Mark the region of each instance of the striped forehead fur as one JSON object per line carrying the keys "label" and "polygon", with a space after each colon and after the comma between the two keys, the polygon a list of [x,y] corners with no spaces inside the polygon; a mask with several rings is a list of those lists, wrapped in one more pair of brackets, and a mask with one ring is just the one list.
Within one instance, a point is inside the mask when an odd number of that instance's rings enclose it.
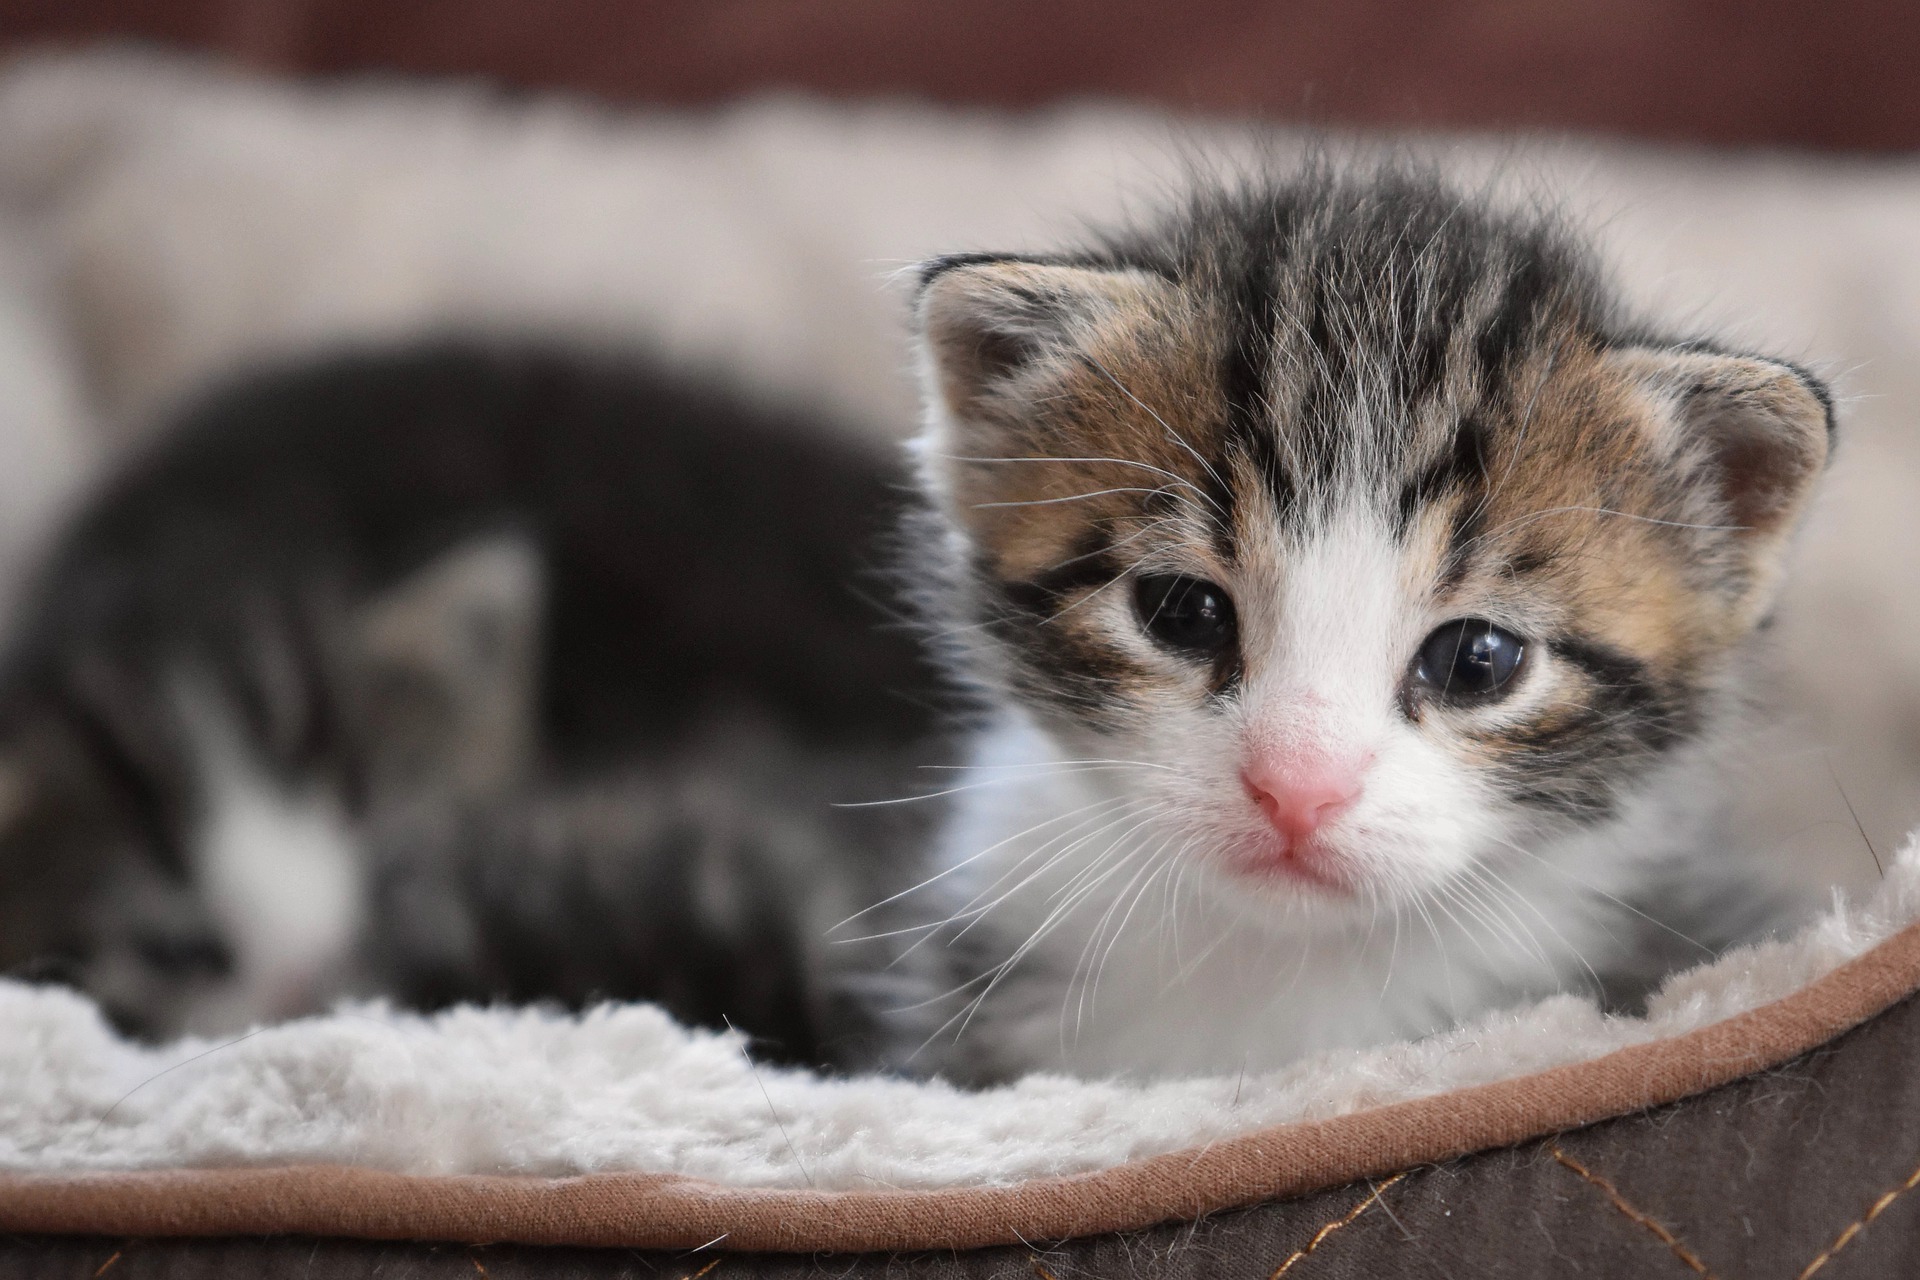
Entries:
{"label": "striped forehead fur", "polygon": [[[1208,368],[1179,370],[1205,378],[1185,393],[1217,396],[1225,412],[1213,417],[1206,442],[1216,451],[1245,454],[1287,509],[1297,492],[1326,484],[1335,468],[1365,466],[1383,478],[1411,468],[1428,486],[1454,473],[1474,447],[1407,430],[1403,412],[1467,393],[1502,394],[1516,362],[1559,338],[1605,330],[1608,307],[1596,271],[1579,245],[1548,221],[1491,214],[1429,179],[1395,172],[1371,181],[1323,174],[1286,184],[1249,183],[1203,190],[1163,223],[1108,236],[1092,250],[1026,260],[1107,271],[1135,271],[1178,286],[1188,302],[1185,338],[1205,343]],[[1279,415],[1301,423],[1333,423],[1344,412],[1348,418],[1287,458],[1280,457],[1271,424]],[[953,269],[1007,259],[965,254],[929,263],[922,285]],[[1367,405],[1403,411],[1366,420],[1350,417],[1352,409]],[[1215,499],[1232,498],[1211,480]]]}

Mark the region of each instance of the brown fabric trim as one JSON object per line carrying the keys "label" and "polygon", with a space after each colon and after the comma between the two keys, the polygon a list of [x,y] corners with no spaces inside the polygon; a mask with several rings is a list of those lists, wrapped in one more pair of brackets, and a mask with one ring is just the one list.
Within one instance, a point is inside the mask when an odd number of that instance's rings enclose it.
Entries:
{"label": "brown fabric trim", "polygon": [[735,1189],[671,1175],[609,1174],[557,1179],[479,1176],[412,1176],[340,1165],[0,1177],[0,1231],[153,1236],[295,1233],[366,1238],[670,1248],[840,1252],[983,1247],[1129,1230],[1326,1188],[1547,1135],[1687,1097],[1798,1056],[1889,1008],[1920,987],[1920,923],[1865,954],[1779,1001],[1683,1035],[1534,1075],[1322,1121],[1274,1127],[1202,1148],[1149,1158],[1100,1172],[1014,1184],[917,1192]]}

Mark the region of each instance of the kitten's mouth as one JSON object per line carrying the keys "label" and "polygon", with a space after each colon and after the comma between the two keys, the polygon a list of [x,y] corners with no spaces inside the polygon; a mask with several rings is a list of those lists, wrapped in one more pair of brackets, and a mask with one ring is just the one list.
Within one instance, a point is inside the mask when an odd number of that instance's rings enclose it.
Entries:
{"label": "kitten's mouth", "polygon": [[1351,870],[1340,855],[1315,838],[1298,841],[1276,839],[1252,842],[1239,851],[1233,860],[1235,870],[1248,878],[1261,881],[1303,884],[1333,895],[1350,896],[1356,888]]}

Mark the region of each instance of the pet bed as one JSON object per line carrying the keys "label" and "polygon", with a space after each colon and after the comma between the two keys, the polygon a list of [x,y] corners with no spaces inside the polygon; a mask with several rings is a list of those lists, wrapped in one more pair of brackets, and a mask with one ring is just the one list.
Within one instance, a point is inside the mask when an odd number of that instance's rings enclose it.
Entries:
{"label": "pet bed", "polygon": [[[0,1233],[0,1275],[932,1276],[1887,1275],[1919,1245],[1920,857],[1909,847],[1865,890],[1787,940],[1742,950],[1672,980],[1646,1019],[1607,1020],[1575,998],[1556,999],[1421,1042],[1313,1060],[1274,1075],[1138,1084],[1036,1078],[981,1095],[885,1080],[832,1081],[749,1065],[735,1040],[684,1031],[645,1007],[558,1014],[465,1010],[426,1020],[370,1006],[218,1041],[146,1049],[114,1039],[84,1000],[0,983]],[[1044,241],[1030,209],[1099,213],[1126,184],[1114,153],[1170,157],[1151,121],[1082,111],[1027,126],[766,102],[723,117],[613,120],[551,103],[509,108],[439,91],[288,89],[168,63],[80,58],[25,63],[0,83],[0,212],[49,302],[6,312],[59,319],[24,358],[7,329],[0,375],[70,363],[78,457],[108,451],[199,379],[266,352],[447,326],[559,329],[587,340],[642,338],[694,363],[724,358],[759,387],[839,405],[856,428],[893,431],[913,415],[885,272],[942,248]],[[1907,725],[1919,686],[1905,612],[1876,603],[1915,571],[1908,558],[1862,552],[1905,545],[1914,475],[1899,371],[1910,366],[1914,182],[1903,169],[1752,157],[1736,162],[1593,149],[1525,163],[1619,211],[1606,232],[1642,296],[1706,300],[1760,346],[1828,355],[1856,393],[1835,492],[1781,624],[1800,716],[1895,783],[1855,789],[1870,833],[1890,830],[1917,777]],[[1800,753],[1781,775],[1816,780],[1824,810],[1756,781],[1755,856],[1875,875],[1837,797]],[[1847,623],[1852,661],[1829,661],[1836,618]],[[1674,264],[1719,264],[1710,289]]]}

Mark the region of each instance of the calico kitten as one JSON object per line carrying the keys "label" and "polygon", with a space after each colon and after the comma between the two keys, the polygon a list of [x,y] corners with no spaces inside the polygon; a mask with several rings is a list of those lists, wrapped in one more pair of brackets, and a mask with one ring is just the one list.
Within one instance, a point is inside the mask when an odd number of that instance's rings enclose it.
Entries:
{"label": "calico kitten", "polygon": [[887,454],[832,435],[821,425],[637,363],[449,342],[405,351],[355,353],[258,373],[209,395],[94,496],[48,562],[0,670],[0,971],[76,981],[125,1026],[150,1034],[223,1030],[317,1008],[341,992],[381,993],[424,1008],[463,999],[656,998],[688,1021],[742,1025],[771,1057],[837,1062],[864,1033],[835,976],[867,954],[824,941],[830,924],[888,892],[892,850],[913,845],[924,820],[910,808],[835,809],[908,790],[941,684],[871,573],[905,475]]}
{"label": "calico kitten", "polygon": [[[1415,1035],[1538,993],[1598,983],[1623,1000],[1648,966],[1644,947],[1742,918],[1719,888],[1712,823],[1727,787],[1719,757],[1741,730],[1744,680],[1833,429],[1828,392],[1800,367],[1650,330],[1617,307],[1577,241],[1546,218],[1496,212],[1415,173],[1318,173],[1204,189],[1159,223],[1056,255],[943,257],[922,268],[917,308],[929,416],[917,452],[931,511],[929,591],[960,663],[998,703],[940,839],[941,872],[919,891],[933,1002],[897,1032],[927,1068],[978,1081],[1046,1067],[1086,1074],[1262,1070],[1306,1053]],[[1685,893],[1715,901],[1702,921],[1648,923]]]}

